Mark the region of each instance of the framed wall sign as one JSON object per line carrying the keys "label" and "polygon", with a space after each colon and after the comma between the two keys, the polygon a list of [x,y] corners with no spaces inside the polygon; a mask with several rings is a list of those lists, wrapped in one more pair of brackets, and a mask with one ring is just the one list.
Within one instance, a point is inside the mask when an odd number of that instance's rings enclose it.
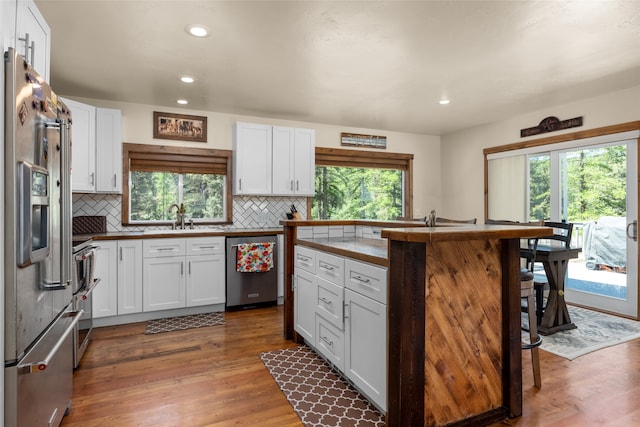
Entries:
{"label": "framed wall sign", "polygon": [[367,135],[348,133],[341,133],[341,145],[346,146],[367,147],[371,148],[386,149],[387,144],[387,140],[386,136]]}
{"label": "framed wall sign", "polygon": [[196,142],[207,142],[207,117],[159,112],[153,112],[153,137],[157,139],[163,139],[189,141]]}

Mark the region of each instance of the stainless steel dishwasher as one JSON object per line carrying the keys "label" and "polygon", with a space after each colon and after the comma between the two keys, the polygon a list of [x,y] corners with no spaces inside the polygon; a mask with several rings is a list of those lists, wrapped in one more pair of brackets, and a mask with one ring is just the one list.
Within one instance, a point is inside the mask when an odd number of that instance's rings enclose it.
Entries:
{"label": "stainless steel dishwasher", "polygon": [[[278,276],[277,265],[277,250],[276,246],[277,238],[274,234],[269,236],[239,237],[227,237],[226,242],[226,309],[228,310],[249,308],[261,306],[275,305],[277,302],[277,282]],[[273,244],[273,268],[267,272],[237,272],[237,245],[243,243],[260,243],[262,242],[269,242]]]}

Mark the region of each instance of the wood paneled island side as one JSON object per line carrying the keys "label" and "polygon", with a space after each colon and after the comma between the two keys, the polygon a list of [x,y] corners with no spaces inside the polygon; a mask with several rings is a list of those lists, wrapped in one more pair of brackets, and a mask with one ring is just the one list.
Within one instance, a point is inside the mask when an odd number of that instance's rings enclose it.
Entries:
{"label": "wood paneled island side", "polygon": [[384,229],[381,236],[388,239],[388,326],[387,427],[486,425],[498,420],[522,415],[522,387],[520,289],[519,277],[520,267],[519,249],[521,238],[547,236],[552,230],[544,227],[478,225],[448,227]]}

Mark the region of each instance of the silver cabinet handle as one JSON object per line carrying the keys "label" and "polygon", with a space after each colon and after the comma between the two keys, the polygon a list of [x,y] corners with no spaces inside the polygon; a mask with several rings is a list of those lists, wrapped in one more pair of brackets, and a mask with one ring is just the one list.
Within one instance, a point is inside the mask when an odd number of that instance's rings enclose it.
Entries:
{"label": "silver cabinet handle", "polygon": [[320,267],[331,272],[333,272],[335,268],[332,266],[324,262],[320,262]]}
{"label": "silver cabinet handle", "polygon": [[302,255],[299,254],[296,256],[298,260],[300,260],[304,262],[308,262],[310,258],[306,257]]}
{"label": "silver cabinet handle", "polygon": [[117,174],[114,173],[113,184],[114,189],[117,185]]}
{"label": "silver cabinet handle", "polygon": [[181,275],[184,275],[184,261],[182,261],[181,264]]}
{"label": "silver cabinet handle", "polygon": [[326,304],[331,305],[332,303],[332,301],[327,299],[328,298],[322,297],[319,298],[319,299]]}
{"label": "silver cabinet handle", "polygon": [[294,182],[292,179],[290,182],[290,190],[293,191],[294,189]]}
{"label": "silver cabinet handle", "polygon": [[[25,43],[25,50],[24,57],[33,67],[34,65],[34,61],[35,41],[31,41],[31,43],[29,43],[30,40],[29,33],[25,33],[25,37],[24,38],[20,38],[17,40],[26,42]],[[31,50],[31,55],[29,55],[29,50]]]}
{"label": "silver cabinet handle", "polygon": [[300,181],[296,180],[296,191],[299,191],[299,182]]}
{"label": "silver cabinet handle", "polygon": [[344,319],[348,319],[349,318],[348,311],[348,303],[345,302],[343,305],[343,315]]}
{"label": "silver cabinet handle", "polygon": [[95,174],[93,171],[90,175],[90,185],[95,185]]}
{"label": "silver cabinet handle", "polygon": [[191,269],[191,261],[189,261],[188,264],[188,274],[190,275],[192,274]]}
{"label": "silver cabinet handle", "polygon": [[123,261],[123,249],[121,246],[119,249],[119,255],[120,261]]}
{"label": "silver cabinet handle", "polygon": [[352,278],[357,281],[364,284],[370,284],[370,279],[364,279],[360,276],[353,276]]}
{"label": "silver cabinet handle", "polygon": [[[637,241],[638,237],[638,222],[637,220],[633,220],[632,222],[627,225],[627,236],[635,241]],[[631,229],[631,234],[630,231],[630,227]]]}
{"label": "silver cabinet handle", "polygon": [[333,347],[333,342],[326,337],[321,336],[320,339],[325,342],[325,343],[331,347]]}
{"label": "silver cabinet handle", "polygon": [[242,188],[242,178],[239,178],[239,189],[241,192]]}
{"label": "silver cabinet handle", "polygon": [[47,369],[47,368],[67,337],[74,329],[84,312],[82,309],[78,311],[71,311],[63,314],[63,317],[74,317],[73,320],[43,360],[36,362],[20,364],[16,367],[21,371],[28,374],[41,372]]}

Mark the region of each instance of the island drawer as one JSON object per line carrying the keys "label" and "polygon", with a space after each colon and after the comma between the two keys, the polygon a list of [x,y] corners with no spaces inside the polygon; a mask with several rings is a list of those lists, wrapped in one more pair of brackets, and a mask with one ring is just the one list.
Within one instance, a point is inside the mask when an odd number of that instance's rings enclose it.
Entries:
{"label": "island drawer", "polygon": [[341,330],[344,328],[343,311],[344,292],[342,287],[334,284],[319,277],[317,279],[317,289],[316,312]]}
{"label": "island drawer", "polygon": [[344,286],[344,268],[345,262],[344,258],[336,256],[323,252],[316,252],[316,275],[340,286]]}
{"label": "island drawer", "polygon": [[345,366],[344,358],[345,352],[345,336],[344,332],[338,329],[319,315],[316,315],[316,347],[317,351],[333,364],[342,372],[344,372]]}
{"label": "island drawer", "polygon": [[387,270],[384,268],[361,262],[350,259],[346,259],[345,264],[345,275],[346,287],[365,296],[369,297],[383,304],[387,303]]}
{"label": "island drawer", "polygon": [[294,254],[294,266],[304,270],[313,274],[315,274],[315,256],[316,254],[314,250],[302,247],[296,244]]}

